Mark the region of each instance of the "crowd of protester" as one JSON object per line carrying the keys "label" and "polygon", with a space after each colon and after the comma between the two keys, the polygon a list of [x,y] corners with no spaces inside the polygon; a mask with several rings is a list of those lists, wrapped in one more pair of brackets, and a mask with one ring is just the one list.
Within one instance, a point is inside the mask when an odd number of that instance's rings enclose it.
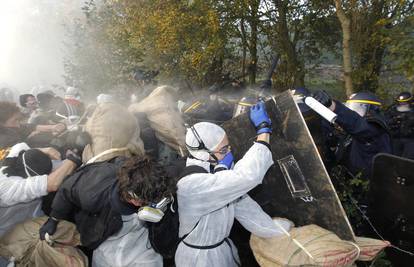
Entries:
{"label": "crowd of protester", "polygon": [[[234,162],[228,137],[222,126],[209,122],[200,122],[188,127],[184,138],[188,156],[182,157],[177,150],[176,165],[172,170],[147,155],[106,157],[104,161],[96,162],[83,158],[85,146],[91,145],[91,136],[82,130],[82,126],[91,118],[95,108],[88,108],[82,101],[81,93],[77,88],[68,87],[63,97],[59,97],[52,91],[46,90],[37,94],[24,94],[19,96],[19,105],[9,99],[0,102],[0,158],[1,162],[0,181],[0,237],[9,231],[16,225],[32,218],[47,215],[48,219],[39,229],[39,240],[51,240],[61,221],[69,221],[75,224],[81,238],[82,250],[88,257],[93,266],[161,266],[173,263],[177,266],[240,266],[237,250],[229,236],[234,220],[238,220],[248,231],[265,238],[281,235],[291,227],[282,221],[276,226],[272,220],[247,193],[261,183],[267,171],[273,163],[270,144],[272,123],[261,100],[250,106],[249,117],[257,133],[255,142],[239,162]],[[414,113],[412,96],[409,92],[400,93],[395,104],[383,113],[382,101],[372,93],[363,92],[352,95],[344,104],[331,98],[325,91],[310,92],[302,88],[292,92],[305,119],[310,111],[302,101],[310,95],[337,114],[336,125],[321,120],[322,144],[320,151],[327,167],[341,163],[353,174],[361,173],[369,178],[373,157],[379,153],[393,153],[399,156],[414,159]],[[176,232],[178,242],[171,249],[166,241],[152,234],[151,225],[160,221],[174,202],[177,209],[179,226],[175,229],[170,229],[172,235]],[[136,114],[145,150],[151,152],[152,142],[157,137],[153,133],[147,134],[144,118]],[[112,95],[98,95],[94,107],[114,102]],[[6,266],[11,259],[0,258],[0,266]],[[204,120],[209,121],[207,112]],[[165,251],[172,250],[173,256]]]}

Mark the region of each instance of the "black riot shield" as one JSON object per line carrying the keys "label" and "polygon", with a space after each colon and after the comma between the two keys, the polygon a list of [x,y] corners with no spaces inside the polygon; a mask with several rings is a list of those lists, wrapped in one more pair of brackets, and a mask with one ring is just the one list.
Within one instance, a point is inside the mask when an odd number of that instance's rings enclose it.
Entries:
{"label": "black riot shield", "polygon": [[[303,118],[289,91],[287,91],[276,96],[266,103],[268,113],[273,123],[273,133],[271,137],[271,144],[274,164],[266,175],[262,184],[249,193],[262,207],[270,216],[284,217],[290,219],[298,226],[310,224],[316,224],[334,232],[342,239],[353,240],[354,234],[334,188]],[[252,144],[256,136],[255,131],[250,122],[248,114],[242,114],[223,125],[228,135],[236,158],[241,158]]]}
{"label": "black riot shield", "polygon": [[[385,238],[398,246],[410,251],[414,251],[414,210],[412,204],[414,200],[414,160],[412,160],[384,153],[380,153],[373,158],[373,169],[370,184],[370,197],[371,199],[369,216],[378,230]],[[411,265],[404,265],[407,260],[403,254],[398,254],[392,257],[393,262],[396,261],[397,266],[413,266]],[[413,262],[413,257],[410,257],[409,261]]]}

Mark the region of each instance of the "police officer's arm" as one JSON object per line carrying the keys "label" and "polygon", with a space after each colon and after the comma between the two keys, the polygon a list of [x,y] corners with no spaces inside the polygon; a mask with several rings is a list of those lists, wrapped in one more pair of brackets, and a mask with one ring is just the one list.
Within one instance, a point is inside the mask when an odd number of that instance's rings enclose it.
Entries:
{"label": "police officer's arm", "polygon": [[365,141],[370,139],[381,134],[381,128],[375,125],[376,124],[369,123],[366,119],[362,117],[357,113],[351,110],[345,106],[341,103],[336,101],[332,101],[333,103],[330,109],[338,115],[336,122],[348,133],[352,135],[354,138],[359,139]]}

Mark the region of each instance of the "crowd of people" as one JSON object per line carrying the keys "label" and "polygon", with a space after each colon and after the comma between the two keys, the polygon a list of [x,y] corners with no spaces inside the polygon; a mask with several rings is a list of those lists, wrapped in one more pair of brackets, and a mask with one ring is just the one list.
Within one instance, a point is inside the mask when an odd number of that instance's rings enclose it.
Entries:
{"label": "crowd of people", "polygon": [[[266,238],[278,236],[289,230],[290,225],[283,221],[276,224],[247,193],[261,183],[267,171],[273,163],[270,141],[272,126],[263,101],[258,99],[249,109],[249,118],[258,135],[251,147],[239,161],[235,162],[226,131],[220,126],[207,120],[187,127],[184,139],[186,152],[176,151],[174,162],[167,164],[144,154],[108,157],[101,161],[96,160],[97,156],[107,155],[107,150],[85,160],[84,150],[87,145],[92,146],[94,137],[80,126],[92,119],[97,106],[115,102],[111,95],[99,95],[93,108],[89,108],[82,102],[81,93],[77,88],[69,87],[62,98],[47,90],[36,95],[24,94],[19,97],[20,107],[11,101],[0,101],[0,108],[0,238],[18,224],[32,218],[47,215],[48,219],[39,230],[39,240],[51,241],[61,221],[69,221],[75,224],[80,234],[82,250],[89,258],[93,266],[161,266],[171,264],[178,266],[241,266],[237,249],[229,237],[235,218],[244,228],[258,236]],[[327,168],[336,164],[342,164],[353,174],[361,173],[366,177],[370,176],[373,156],[382,152],[414,159],[414,114],[412,95],[406,92],[399,95],[395,104],[382,115],[382,101],[372,93],[363,92],[352,95],[345,103],[332,99],[328,93],[321,91],[312,93],[300,87],[292,93],[306,121],[311,111],[303,101],[310,95],[338,115],[335,125],[320,120],[320,133],[311,131],[315,138],[323,140],[319,149]],[[158,136],[149,130],[141,114],[134,114],[146,151],[151,151],[153,141]],[[168,215],[171,219],[170,228],[163,232],[155,225]],[[175,244],[169,245],[164,234],[169,232],[172,238],[177,235]],[[6,266],[12,259],[0,258],[0,266]],[[111,145],[109,150],[122,149]],[[119,117],[120,122],[130,117]],[[175,217],[179,224],[172,224]]]}
{"label": "crowd of people", "polygon": [[[74,222],[80,234],[83,251],[89,256],[93,266],[163,266],[162,253],[150,245],[160,242],[160,236],[149,236],[149,224],[159,221],[166,210],[158,207],[162,203],[177,202],[179,226],[177,233],[179,239],[173,259],[176,266],[236,266],[240,265],[236,247],[228,237],[235,218],[247,229],[261,237],[281,236],[282,231],[247,193],[262,181],[267,170],[273,163],[270,147],[270,135],[272,131],[272,124],[265,110],[264,102],[260,101],[251,108],[250,119],[257,132],[257,139],[244,157],[235,164],[228,138],[223,128],[210,122],[201,122],[189,127],[184,138],[189,155],[184,160],[184,167],[180,169],[179,180],[160,163],[144,155],[129,157],[114,157],[101,162],[83,162],[82,156],[84,147],[92,141],[88,133],[76,131],[76,141],[62,145],[55,141],[70,132],[71,127],[91,117],[83,115],[86,109],[81,101],[79,93],[75,88],[68,88],[63,99],[57,97],[51,92],[43,92],[35,96],[27,94],[20,96],[21,108],[11,102],[0,102],[1,118],[0,144],[3,156],[0,178],[0,234],[4,235],[17,224],[35,217],[47,215],[48,219],[39,230],[39,240],[52,240],[61,220]],[[111,96],[99,95],[98,104],[111,102]],[[2,259],[1,267],[10,259]],[[281,222],[287,231],[290,225]]]}

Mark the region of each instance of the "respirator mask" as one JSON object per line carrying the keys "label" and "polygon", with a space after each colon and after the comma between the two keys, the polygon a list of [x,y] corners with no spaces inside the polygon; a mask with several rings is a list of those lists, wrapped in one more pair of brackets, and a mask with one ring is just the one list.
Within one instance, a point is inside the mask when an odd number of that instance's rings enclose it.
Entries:
{"label": "respirator mask", "polygon": [[165,197],[160,201],[157,203],[152,203],[147,206],[141,207],[138,211],[138,218],[143,221],[154,223],[161,221],[170,204],[171,203],[170,207],[174,201],[174,199],[171,195],[170,197]]}

